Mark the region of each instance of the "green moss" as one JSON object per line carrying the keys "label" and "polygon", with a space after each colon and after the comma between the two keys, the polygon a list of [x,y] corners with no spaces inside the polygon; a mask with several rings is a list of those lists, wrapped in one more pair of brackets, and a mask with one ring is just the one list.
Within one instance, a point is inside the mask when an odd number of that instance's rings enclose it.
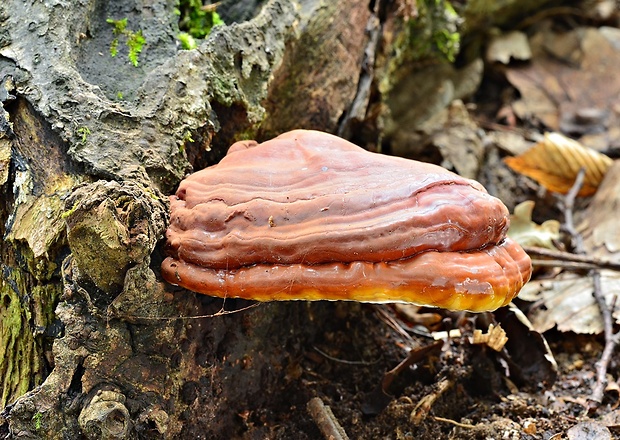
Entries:
{"label": "green moss", "polygon": [[433,32],[433,43],[435,47],[448,61],[453,62],[460,49],[460,41],[461,37],[458,31],[458,25],[461,21],[457,13],[449,2],[440,0],[436,0],[435,3],[443,12],[442,17],[443,21],[443,25],[439,27],[434,27]]}
{"label": "green moss", "polygon": [[[57,280],[45,282],[34,277],[29,273],[19,268],[10,268],[0,278],[0,409],[43,382],[44,378],[44,360],[45,331],[55,318],[54,310],[62,289],[61,283]],[[25,259],[31,258],[25,255]]]}
{"label": "green moss", "polygon": [[118,20],[114,20],[110,18],[109,17],[106,21],[106,22],[113,25],[114,26],[113,33],[117,36],[123,34],[126,28],[127,24],[127,18],[122,19]]}
{"label": "green moss", "polygon": [[442,57],[452,62],[460,49],[460,36],[458,28],[461,20],[451,4],[445,0],[428,0],[418,2],[419,17],[408,21],[406,31],[403,35],[404,39],[402,46],[403,50],[402,54],[411,61],[416,61],[429,58]]}
{"label": "green moss", "polygon": [[[214,5],[203,5],[202,0],[180,0],[175,13],[179,15],[179,29],[187,33],[190,37],[202,39],[209,35],[213,27],[225,24],[215,9]],[[184,43],[179,35],[182,45]]]}
{"label": "green moss", "polygon": [[111,42],[110,47],[110,55],[115,58],[118,53],[118,42],[119,44],[118,38],[116,38]]}
{"label": "green moss", "polygon": [[185,131],[183,138],[184,143],[189,142],[194,142],[194,140],[190,131]]}
{"label": "green moss", "polygon": [[144,190],[145,192],[152,200],[159,201],[161,200],[153,191],[151,188],[147,187],[145,187]]}
{"label": "green moss", "polygon": [[132,64],[137,68],[138,62],[138,56],[141,52],[144,45],[146,41],[142,34],[141,29],[135,33],[128,34],[127,44],[129,51],[128,57]]}
{"label": "green moss", "polygon": [[80,204],[81,203],[77,202],[72,206],[72,208],[63,212],[61,216],[62,219],[66,219],[69,217],[76,211]]}
{"label": "green moss", "polygon": [[89,135],[91,134],[91,132],[88,127],[82,126],[78,128],[77,127],[76,133],[80,139],[82,144],[85,144]]}
{"label": "green moss", "polygon": [[182,49],[186,50],[190,50],[194,49],[198,46],[197,45],[196,41],[193,36],[188,33],[184,32],[183,32],[177,35],[177,37],[181,44]]}
{"label": "green moss", "polygon": [[[0,407],[14,400],[42,382],[44,378],[44,351],[49,349],[45,334],[46,330],[55,318],[54,311],[62,290],[56,260],[61,248],[66,246],[64,235],[65,226],[60,217],[65,202],[57,194],[51,193],[20,205],[15,214],[17,221],[5,239],[2,251],[8,264],[1,273],[0,281]],[[73,183],[60,180],[48,183],[50,191],[71,187]]]}
{"label": "green moss", "polygon": [[32,418],[31,420],[33,421],[35,430],[38,431],[41,429],[42,425],[42,418],[43,414],[40,412],[36,412]]}
{"label": "green moss", "polygon": [[115,37],[111,43],[110,48],[110,56],[115,57],[118,53],[119,38],[124,37],[126,41],[126,45],[129,49],[128,58],[134,67],[138,67],[138,56],[142,51],[143,47],[146,42],[141,30],[135,32],[127,29],[127,18],[116,20],[109,18],[105,21],[113,26],[113,33]]}
{"label": "green moss", "polygon": [[114,58],[118,53],[119,35],[122,35],[126,28],[127,22],[127,18],[122,19],[118,20],[114,20],[109,17],[106,21],[114,26],[113,30],[113,34],[117,37],[113,39],[113,40],[110,46],[110,55]]}
{"label": "green moss", "polygon": [[24,285],[22,274],[18,270],[14,270],[5,278],[0,278],[0,300],[3,304],[0,308],[0,359],[0,375],[2,386],[0,398],[0,407],[3,407],[28,391],[31,385],[31,378],[37,384],[34,378],[36,371],[33,367],[37,361],[34,352],[35,345],[32,333],[28,327],[29,314],[22,308],[18,293]]}
{"label": "green moss", "polygon": [[454,61],[460,50],[461,40],[460,28],[463,20],[447,0],[421,0],[417,2],[419,16],[403,22],[392,46],[392,51],[388,65],[380,84],[380,90],[385,94],[389,93],[393,84],[399,82],[403,75],[409,75],[416,65],[423,63],[450,63]]}

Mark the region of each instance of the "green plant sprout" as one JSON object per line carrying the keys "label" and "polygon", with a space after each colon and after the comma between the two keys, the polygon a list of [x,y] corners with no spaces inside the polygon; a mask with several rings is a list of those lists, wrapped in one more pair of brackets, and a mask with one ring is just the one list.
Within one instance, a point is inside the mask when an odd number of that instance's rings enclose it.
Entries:
{"label": "green plant sprout", "polygon": [[75,213],[80,205],[79,201],[78,203],[77,201],[73,206],[73,207],[68,210],[64,211],[61,215],[61,219],[66,219],[68,218]]}
{"label": "green plant sprout", "polygon": [[185,50],[191,50],[196,48],[197,44],[194,38],[189,33],[185,32],[180,32],[177,37],[181,44],[182,49]]}
{"label": "green plant sprout", "polygon": [[42,425],[42,413],[40,412],[36,412],[38,413],[35,413],[31,420],[33,421],[35,426],[35,430],[38,431],[41,429]]}
{"label": "green plant sprout", "polygon": [[85,144],[88,137],[91,133],[91,132],[88,127],[82,126],[78,128],[77,127],[76,133],[81,139],[81,144]]}
{"label": "green plant sprout", "polygon": [[127,18],[116,20],[109,18],[105,21],[113,26],[113,33],[115,37],[110,45],[110,56],[115,57],[118,53],[119,37],[124,36],[126,39],[126,44],[129,50],[128,57],[134,67],[138,67],[138,56],[141,52],[146,41],[141,30],[134,32],[127,29]]}
{"label": "green plant sprout", "polygon": [[185,131],[185,132],[183,136],[183,141],[186,142],[195,142],[190,131]]}

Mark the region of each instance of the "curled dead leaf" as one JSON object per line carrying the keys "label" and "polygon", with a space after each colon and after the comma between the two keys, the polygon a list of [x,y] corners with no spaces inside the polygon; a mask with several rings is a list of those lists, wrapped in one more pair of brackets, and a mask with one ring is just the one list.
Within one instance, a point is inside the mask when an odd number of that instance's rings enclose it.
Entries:
{"label": "curled dead leaf", "polygon": [[614,161],[607,156],[592,149],[586,148],[579,143],[558,133],[546,133],[543,139],[523,154],[505,159],[506,164],[515,171],[532,178],[548,190],[565,194],[570,190],[580,169],[585,168],[585,177],[583,186],[579,192],[579,196],[588,196],[595,193],[606,172]]}
{"label": "curled dead leaf", "polygon": [[[608,378],[608,382],[605,388],[605,393],[609,395],[609,393],[613,395],[612,399],[614,400],[612,407],[613,410],[616,410],[620,404],[620,399],[617,398],[620,396],[620,384],[612,379],[614,378]],[[610,426],[607,423],[606,426]]]}
{"label": "curled dead leaf", "polygon": [[509,357],[507,358],[511,379],[520,383],[519,387],[538,386],[550,387],[557,379],[558,367],[552,352],[543,334],[535,329],[534,326],[517,306],[511,303],[508,307],[500,308],[495,315],[508,337],[505,348]]}
{"label": "curled dead leaf", "polygon": [[[537,331],[543,332],[556,326],[560,332],[571,332],[583,334],[599,334],[603,332],[603,320],[600,309],[592,294],[594,287],[591,276],[581,273],[564,272],[551,279],[536,279],[529,282],[519,293],[519,299],[532,303],[528,315]],[[594,261],[616,263],[620,262],[620,240],[618,232],[618,206],[620,206],[620,162],[615,162],[608,171],[602,184],[584,214],[578,228],[583,237],[585,255]],[[600,286],[609,308],[613,307],[612,316],[616,324],[620,323],[620,302],[616,298],[620,296],[620,271],[614,270],[600,269]]]}
{"label": "curled dead leaf", "polygon": [[472,344],[484,344],[494,350],[498,352],[502,350],[508,340],[506,333],[503,328],[499,325],[495,326],[490,323],[487,333],[483,333],[481,329],[475,329],[471,341]]}
{"label": "curled dead leaf", "polygon": [[554,250],[557,249],[553,242],[560,240],[560,222],[556,220],[548,220],[539,225],[532,221],[532,213],[535,205],[535,201],[524,201],[515,207],[513,215],[511,215],[511,223],[508,235],[522,246],[535,246]]}

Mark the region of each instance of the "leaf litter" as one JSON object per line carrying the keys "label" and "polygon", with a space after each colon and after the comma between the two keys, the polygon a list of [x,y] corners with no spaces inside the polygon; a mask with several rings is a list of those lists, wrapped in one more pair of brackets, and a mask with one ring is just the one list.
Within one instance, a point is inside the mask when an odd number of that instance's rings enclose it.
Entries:
{"label": "leaf litter", "polygon": [[[615,321],[620,323],[619,294],[620,232],[617,217],[620,210],[620,183],[611,157],[620,145],[619,114],[620,79],[615,74],[620,66],[620,51],[613,43],[615,36],[610,30],[585,27],[558,33],[550,26],[543,26],[541,31],[530,35],[528,45],[520,33],[497,39],[486,61],[507,65],[500,70],[521,95],[517,99],[503,103],[498,118],[513,114],[513,119],[506,117],[507,127],[491,122],[483,138],[506,155],[521,154],[505,161],[514,172],[533,177],[539,186],[539,192],[529,190],[529,200],[520,199],[504,200],[515,209],[509,234],[526,247],[546,250],[552,255],[566,256],[575,251],[572,230],[554,204],[573,189],[575,180],[582,171],[585,182],[573,209],[579,234],[583,239],[583,255],[575,255],[574,266],[538,267],[533,279],[523,290],[517,301],[524,314],[517,307],[498,310],[489,322],[479,315],[467,325],[463,317],[452,316],[420,325],[428,310],[416,309],[409,318],[415,327],[409,329],[403,312],[392,320],[391,326],[401,327],[400,333],[419,332],[419,327],[427,327],[430,337],[443,334],[442,365],[454,355],[453,371],[436,374],[433,388],[417,386],[413,394],[425,396],[433,402],[422,417],[453,425],[450,438],[481,438],[499,432],[519,438],[547,438],[559,429],[570,438],[588,438],[583,432],[594,431],[603,438],[611,438],[610,430],[618,426],[608,407],[618,402],[620,386],[610,377],[605,388],[606,399],[591,407],[588,394],[595,379],[594,366],[603,349],[593,340],[584,338],[603,333],[604,327],[600,305],[593,296],[594,284],[589,269],[609,267],[601,263],[617,264],[614,269],[600,269],[600,289]],[[475,377],[490,359],[504,367],[504,385],[512,392],[502,399],[513,421],[493,416],[482,421],[468,415],[447,413],[452,418],[444,418],[435,398],[448,399],[455,381],[454,372],[461,368],[470,368],[469,373]],[[419,404],[401,397],[388,403],[381,417],[420,423]],[[565,425],[561,414],[592,414],[603,402],[609,421],[583,417]],[[443,330],[446,319],[452,319],[459,332]],[[529,408],[521,414],[520,423],[513,423],[519,405]],[[530,139],[534,127],[547,134]],[[498,181],[497,186],[517,186],[514,182]],[[492,376],[482,376],[490,382],[489,389],[496,389]],[[422,374],[429,365],[420,365],[414,370]],[[497,335],[499,345],[491,344],[492,334]],[[528,150],[529,140],[539,141]],[[470,344],[468,351],[462,351],[463,344]],[[554,351],[559,353],[558,363],[554,357]]]}

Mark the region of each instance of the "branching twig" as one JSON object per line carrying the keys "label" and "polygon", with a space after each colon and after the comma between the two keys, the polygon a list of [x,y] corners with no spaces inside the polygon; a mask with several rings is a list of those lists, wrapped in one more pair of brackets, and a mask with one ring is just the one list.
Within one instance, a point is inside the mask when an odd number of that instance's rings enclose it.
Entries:
{"label": "branching twig", "polygon": [[[593,269],[589,273],[593,280],[593,296],[598,306],[602,316],[604,329],[605,345],[601,357],[597,363],[596,368],[597,378],[588,401],[587,411],[590,413],[595,412],[602,401],[605,388],[607,384],[607,372],[610,361],[616,346],[620,341],[620,334],[613,332],[613,325],[612,312],[615,307],[615,300],[613,301],[611,309],[607,304],[601,285],[601,278],[599,269]],[[575,199],[583,183],[585,172],[583,167],[578,174],[574,184],[568,194],[564,197],[563,206],[565,221],[565,230],[570,234],[572,243],[577,254],[584,254],[585,250],[582,237],[574,226],[573,213]]]}
{"label": "branching twig", "polygon": [[[558,260],[532,259],[532,265],[540,267],[549,267],[560,268],[571,271],[578,271],[600,269],[601,267],[595,264],[590,263],[586,263],[566,261]],[[612,270],[619,271],[620,268],[609,268]]]}

